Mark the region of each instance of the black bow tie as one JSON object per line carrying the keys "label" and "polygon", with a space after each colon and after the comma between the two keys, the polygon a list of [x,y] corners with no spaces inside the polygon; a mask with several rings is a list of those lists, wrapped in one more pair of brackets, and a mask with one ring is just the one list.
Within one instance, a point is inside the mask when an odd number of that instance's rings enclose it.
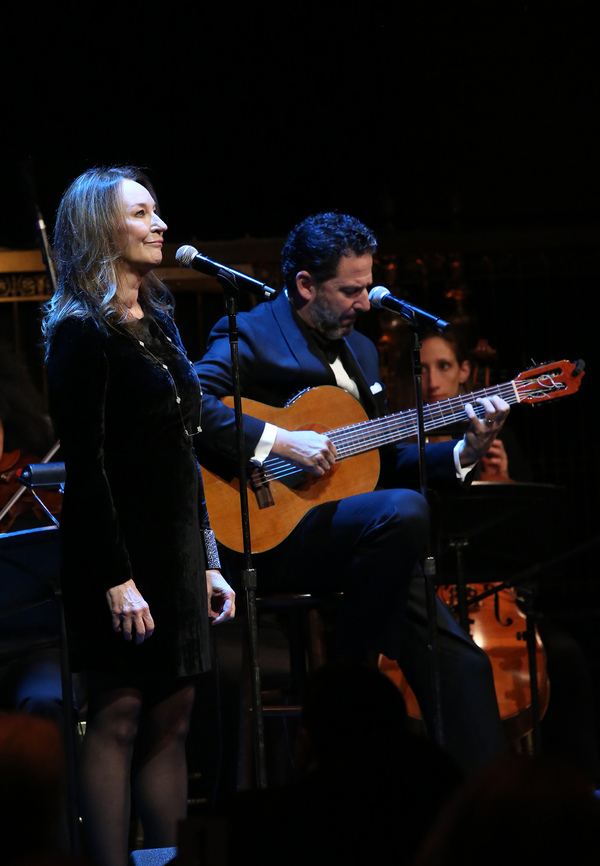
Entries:
{"label": "black bow tie", "polygon": [[324,353],[328,363],[330,364],[334,363],[337,358],[343,355],[345,348],[345,342],[343,338],[335,339],[330,339],[314,329],[311,329],[311,334],[316,344]]}

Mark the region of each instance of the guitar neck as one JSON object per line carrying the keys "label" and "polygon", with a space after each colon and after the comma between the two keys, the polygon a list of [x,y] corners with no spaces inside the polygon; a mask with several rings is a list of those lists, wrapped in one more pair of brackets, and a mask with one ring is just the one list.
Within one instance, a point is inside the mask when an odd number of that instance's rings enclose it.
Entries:
{"label": "guitar neck", "polygon": [[[335,446],[338,453],[338,460],[417,436],[418,431],[417,413],[415,408],[328,432],[328,436]],[[516,382],[514,380],[504,384],[426,405],[423,412],[425,432],[429,432],[461,422],[465,421],[465,404],[471,403],[477,416],[482,418],[485,414],[484,406],[476,402],[479,398],[499,396],[509,404],[521,402]]]}

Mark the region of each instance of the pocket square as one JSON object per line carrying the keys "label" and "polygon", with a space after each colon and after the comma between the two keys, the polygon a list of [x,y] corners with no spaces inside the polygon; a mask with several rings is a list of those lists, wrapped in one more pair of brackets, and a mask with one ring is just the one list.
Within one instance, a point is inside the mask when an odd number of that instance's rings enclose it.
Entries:
{"label": "pocket square", "polygon": [[370,386],[370,390],[373,395],[380,393],[383,389],[383,387],[381,383],[377,382]]}

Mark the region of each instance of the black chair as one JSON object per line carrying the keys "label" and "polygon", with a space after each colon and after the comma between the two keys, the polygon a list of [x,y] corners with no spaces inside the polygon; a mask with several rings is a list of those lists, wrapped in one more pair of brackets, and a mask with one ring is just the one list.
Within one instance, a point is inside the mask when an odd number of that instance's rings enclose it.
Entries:
{"label": "black chair", "polygon": [[[267,617],[276,618],[288,641],[289,657],[285,679],[276,684],[262,683],[262,709],[263,719],[283,719],[285,724],[294,719],[299,723],[306,681],[311,672],[326,663],[328,657],[329,629],[342,595],[338,593],[323,595],[290,592],[256,597],[256,603],[259,631],[259,660],[261,652],[261,620]],[[252,788],[253,782],[253,735],[250,681],[247,653],[243,653],[243,674],[244,694],[241,704],[240,733],[238,751],[238,789]],[[295,724],[290,739],[297,731],[299,724]]]}

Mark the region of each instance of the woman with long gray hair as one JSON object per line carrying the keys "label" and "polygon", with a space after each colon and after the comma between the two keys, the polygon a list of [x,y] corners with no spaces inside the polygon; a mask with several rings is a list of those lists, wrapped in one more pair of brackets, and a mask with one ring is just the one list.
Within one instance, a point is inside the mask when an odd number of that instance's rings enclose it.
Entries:
{"label": "woman with long gray hair", "polygon": [[87,722],[81,761],[81,806],[89,856],[99,866],[126,866],[131,795],[142,823],[146,847],[175,846],[177,821],[185,817],[187,798],[185,747],[197,676],[209,666],[207,626],[234,616],[235,595],[219,572],[218,552],[210,529],[193,441],[200,428],[202,398],[196,374],[185,353],[174,321],[167,291],[152,270],[161,263],[165,223],[159,215],[155,192],[145,174],[132,167],[93,168],[76,179],[65,192],[58,211],[54,241],[58,289],[47,306],[44,325],[51,410],[60,439],[67,473],[61,520],[63,594],[72,668],[86,673],[88,701]]}

